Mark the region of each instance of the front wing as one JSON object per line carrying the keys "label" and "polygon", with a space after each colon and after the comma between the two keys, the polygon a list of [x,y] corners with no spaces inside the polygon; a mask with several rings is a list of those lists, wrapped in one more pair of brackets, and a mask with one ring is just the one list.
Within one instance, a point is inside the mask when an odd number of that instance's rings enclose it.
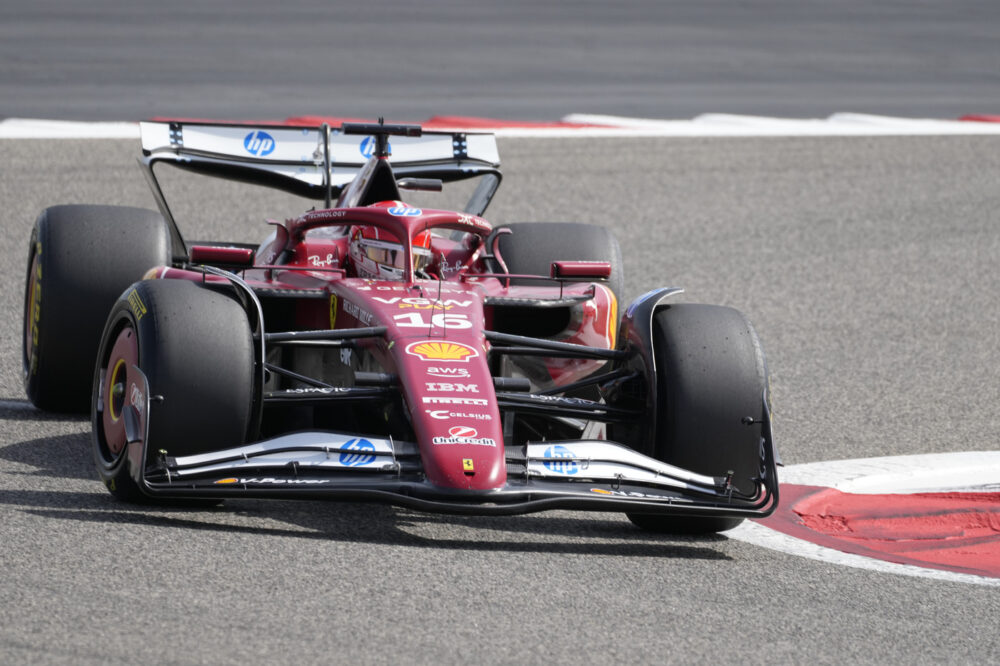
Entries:
{"label": "front wing", "polygon": [[[415,443],[355,434],[318,431],[299,432],[206,454],[176,457],[162,453],[151,459],[144,452],[131,460],[149,460],[150,464],[133,466],[133,475],[149,496],[218,498],[287,498],[374,501],[406,506],[429,512],[490,515],[520,514],[553,509],[567,509],[675,515],[735,517],[764,517],[777,508],[778,487],[769,415],[765,407],[760,444],[760,467],[756,493],[752,496],[741,495],[732,484],[732,478],[702,475],[655,460],[618,443],[600,440],[550,441],[506,448],[507,482],[502,488],[486,491],[441,488],[427,482],[422,473],[418,447]],[[131,446],[142,447],[145,438],[137,432]]]}

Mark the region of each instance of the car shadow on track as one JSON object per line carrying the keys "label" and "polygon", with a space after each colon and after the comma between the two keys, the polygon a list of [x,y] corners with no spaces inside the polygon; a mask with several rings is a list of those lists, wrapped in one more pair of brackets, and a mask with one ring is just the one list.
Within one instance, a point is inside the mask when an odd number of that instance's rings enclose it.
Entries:
{"label": "car shadow on track", "polygon": [[8,472],[57,478],[98,480],[93,461],[89,434],[85,432],[53,436],[30,440],[12,444],[0,448],[0,459],[36,468],[29,472]]}
{"label": "car shadow on track", "polygon": [[[439,550],[519,553],[539,553],[710,560],[732,560],[727,554],[701,544],[726,542],[724,536],[690,537],[663,535],[648,535],[623,526],[614,530],[604,530],[605,538],[598,541],[588,538],[584,526],[591,518],[513,519],[528,521],[514,529],[508,524],[497,524],[493,518],[484,518],[478,523],[470,523],[468,532],[457,530],[458,538],[431,538],[407,532],[410,516],[400,517],[393,508],[353,504],[323,505],[309,521],[298,520],[297,511],[288,511],[288,502],[273,502],[267,511],[238,511],[239,515],[251,519],[245,524],[233,524],[229,519],[234,515],[229,507],[210,509],[158,508],[145,510],[108,506],[101,509],[79,508],[24,508],[25,512],[44,518],[112,524],[160,527],[184,531],[188,530],[260,535],[276,538],[310,539],[372,545],[417,547]],[[482,539],[481,530],[488,530],[492,533],[515,532],[518,536],[514,539]],[[23,505],[30,504],[32,499],[21,493],[9,493],[2,501]],[[285,522],[300,528],[283,528],[253,523],[274,521]],[[315,520],[323,522],[323,529],[316,531],[302,528]],[[67,497],[57,501],[64,506]]]}
{"label": "car shadow on track", "polygon": [[710,546],[728,541],[723,535],[695,537],[650,534],[632,526],[623,516],[594,513],[560,511],[529,515],[488,517],[424,514],[404,508],[368,503],[273,500],[228,500],[217,507],[176,503],[165,505],[131,505],[120,502],[107,493],[96,478],[86,432],[26,441],[0,448],[0,458],[35,468],[29,472],[6,472],[14,474],[69,480],[79,489],[78,479],[93,480],[93,492],[5,489],[0,492],[0,503],[43,518],[121,525],[126,530],[129,525],[238,534],[257,534],[280,538],[309,539],[460,551],[602,555],[721,560],[732,559]]}

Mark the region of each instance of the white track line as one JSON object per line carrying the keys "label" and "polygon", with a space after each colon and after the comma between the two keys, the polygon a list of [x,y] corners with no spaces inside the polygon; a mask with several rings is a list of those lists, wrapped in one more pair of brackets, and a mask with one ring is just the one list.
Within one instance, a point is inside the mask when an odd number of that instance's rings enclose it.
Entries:
{"label": "white track line", "polygon": [[[824,119],[794,119],[724,114],[702,114],[691,120],[676,121],[576,114],[565,117],[564,121],[608,126],[607,132],[633,131],[635,136],[747,137],[832,136],[882,136],[1000,134],[1000,123],[904,118],[851,113],[836,113]],[[581,129],[576,131],[583,133],[600,130]]]}
{"label": "white track line", "polygon": [[[959,135],[1000,135],[1000,123],[905,118],[849,113],[836,113],[824,119],[792,119],[722,114],[704,114],[689,120],[660,120],[601,115],[570,114],[563,121],[601,126],[577,128],[498,128],[494,130],[499,137],[525,138],[672,137],[775,137],[870,136]],[[0,139],[133,139],[139,137],[137,122],[85,122],[8,118],[0,122]]]}
{"label": "white track line", "polygon": [[14,118],[8,118],[0,121],[0,139],[139,139],[139,123],[127,122],[83,122]]}
{"label": "white track line", "polygon": [[[832,487],[845,492],[882,494],[945,491],[996,492],[1000,484],[1000,451],[987,451],[845,460],[793,465],[778,471],[782,483]],[[819,546],[781,533],[753,521],[745,521],[740,526],[723,534],[729,537],[773,550],[833,564],[894,574],[989,586],[1000,587],[1000,579],[900,564],[865,557]]]}

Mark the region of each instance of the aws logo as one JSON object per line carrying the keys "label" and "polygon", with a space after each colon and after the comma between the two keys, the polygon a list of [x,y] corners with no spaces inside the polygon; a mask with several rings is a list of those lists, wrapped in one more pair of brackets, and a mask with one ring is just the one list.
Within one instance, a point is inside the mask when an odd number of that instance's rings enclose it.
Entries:
{"label": "aws logo", "polygon": [[251,132],[245,136],[243,143],[244,147],[249,154],[258,157],[263,157],[272,153],[276,147],[276,143],[273,137],[264,131],[258,130]]}

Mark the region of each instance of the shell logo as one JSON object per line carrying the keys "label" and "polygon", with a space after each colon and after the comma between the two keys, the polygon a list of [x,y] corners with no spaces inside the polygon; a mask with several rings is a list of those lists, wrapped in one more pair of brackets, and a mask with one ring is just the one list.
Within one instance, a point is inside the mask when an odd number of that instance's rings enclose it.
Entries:
{"label": "shell logo", "polygon": [[471,358],[478,357],[479,353],[475,348],[461,343],[441,341],[421,341],[412,343],[406,347],[406,353],[425,361],[456,361],[467,362]]}

